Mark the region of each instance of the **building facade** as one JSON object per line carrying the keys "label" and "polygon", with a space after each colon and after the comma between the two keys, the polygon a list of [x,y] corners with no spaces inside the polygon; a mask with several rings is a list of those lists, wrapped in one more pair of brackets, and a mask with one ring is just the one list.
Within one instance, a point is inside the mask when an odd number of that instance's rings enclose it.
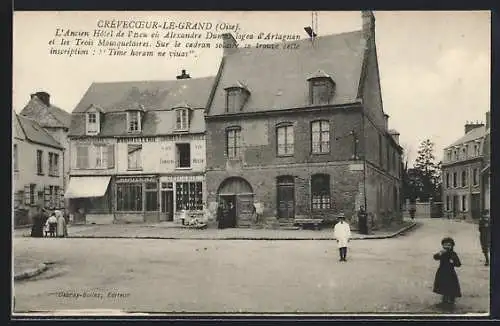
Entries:
{"label": "building facade", "polygon": [[378,220],[400,217],[401,203],[401,148],[398,143],[398,131],[388,129],[388,115],[383,112],[375,42],[375,18],[371,12],[363,12],[363,30],[297,41],[293,51],[286,51],[287,42],[279,52],[260,48],[237,48],[233,36],[225,34],[225,51],[218,73],[213,97],[209,102],[206,115],[207,135],[207,198],[209,206],[225,206],[230,203],[236,207],[237,226],[251,225],[254,209],[265,218],[276,218],[281,221],[292,221],[298,218],[315,218],[334,219],[336,214],[342,212],[353,219],[358,208],[363,205]]}
{"label": "building facade", "polygon": [[63,177],[63,188],[67,185],[69,178],[69,155],[67,154],[69,145],[68,137],[67,136],[69,131],[71,116],[71,114],[52,104],[50,100],[50,94],[46,92],[37,92],[33,94],[32,93],[29,101],[19,114],[25,116],[35,121],[59,143],[63,147],[64,152],[61,160]]}
{"label": "building facade", "polygon": [[490,211],[491,177],[491,141],[490,110],[486,114],[486,122],[485,126],[486,130],[486,134],[483,141],[483,165],[481,171],[481,194],[482,196],[481,205],[482,210],[486,210]]}
{"label": "building facade", "polygon": [[186,210],[190,214],[202,214],[205,201],[205,133],[204,110],[214,79],[209,77],[194,79],[188,78],[166,81],[103,83],[93,83],[73,112],[70,133],[70,181],[66,196],[70,201],[70,208],[76,223],[120,223],[174,221],[179,217],[181,210]]}
{"label": "building facade", "polygon": [[464,127],[465,131],[464,135],[452,144],[444,149],[442,164],[443,190],[443,204],[444,216],[450,218],[476,219],[480,216],[484,200],[482,198],[481,183],[481,172],[484,167],[485,136],[488,128],[482,123],[466,123]]}
{"label": "building facade", "polygon": [[[27,213],[38,206],[48,209],[57,209],[64,208],[63,173],[62,165],[63,157],[63,148],[58,142],[35,121],[23,116],[13,113],[13,150],[12,154],[13,186],[13,205],[16,218],[15,222],[19,224],[29,224]],[[17,215],[21,212],[25,212],[24,221],[18,221]]]}

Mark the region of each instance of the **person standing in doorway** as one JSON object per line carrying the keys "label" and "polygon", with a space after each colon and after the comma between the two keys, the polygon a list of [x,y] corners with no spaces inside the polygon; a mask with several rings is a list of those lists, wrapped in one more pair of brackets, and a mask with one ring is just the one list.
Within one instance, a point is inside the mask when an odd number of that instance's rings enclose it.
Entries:
{"label": "person standing in doorway", "polygon": [[358,225],[359,231],[360,233],[365,235],[368,234],[368,221],[367,214],[364,208],[364,206],[360,206],[358,213]]}
{"label": "person standing in doorway", "polygon": [[229,221],[228,221],[230,225],[228,226],[231,227],[236,227],[236,208],[233,203],[234,202],[230,202],[229,205]]}
{"label": "person standing in doorway", "polygon": [[334,228],[334,238],[336,239],[339,251],[339,255],[340,257],[339,261],[343,262],[347,261],[346,259],[348,243],[349,243],[351,236],[351,232],[349,224],[345,220],[345,216],[342,212],[338,217],[339,221],[336,224]]}
{"label": "person standing in doorway", "polygon": [[484,210],[484,211],[481,217],[480,216],[479,224],[480,242],[482,251],[485,258],[485,262],[484,264],[485,266],[489,266],[489,260],[490,238],[490,232],[491,232],[490,228],[489,215],[489,210]]}

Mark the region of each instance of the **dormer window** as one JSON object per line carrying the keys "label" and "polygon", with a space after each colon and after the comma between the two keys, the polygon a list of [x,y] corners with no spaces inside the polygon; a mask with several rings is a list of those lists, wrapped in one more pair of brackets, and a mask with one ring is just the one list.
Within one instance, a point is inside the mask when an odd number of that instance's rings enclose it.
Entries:
{"label": "dormer window", "polygon": [[93,110],[86,113],[86,134],[89,135],[95,135],[99,133],[100,131],[100,112],[98,111]]}
{"label": "dormer window", "polygon": [[131,111],[127,112],[127,118],[128,132],[132,133],[141,132],[142,125],[141,124],[141,112],[139,111]]}
{"label": "dormer window", "polygon": [[189,128],[189,109],[185,108],[180,108],[175,110],[176,121],[176,125],[175,129],[178,131],[187,131]]}
{"label": "dormer window", "polygon": [[250,96],[250,92],[247,87],[240,82],[238,82],[231,86],[225,88],[226,94],[226,113],[234,113],[242,111],[245,104]]}
{"label": "dormer window", "polygon": [[334,94],[335,88],[335,83],[331,77],[327,74],[321,70],[320,70],[306,80],[309,82],[309,90],[310,104],[315,105],[321,105],[330,104]]}

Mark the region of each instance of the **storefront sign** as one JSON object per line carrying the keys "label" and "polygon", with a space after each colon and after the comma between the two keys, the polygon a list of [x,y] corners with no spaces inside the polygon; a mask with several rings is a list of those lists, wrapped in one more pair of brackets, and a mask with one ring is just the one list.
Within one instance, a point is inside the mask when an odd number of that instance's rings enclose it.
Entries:
{"label": "storefront sign", "polygon": [[176,176],[168,176],[160,177],[160,181],[163,182],[196,182],[194,181],[203,182],[204,180],[204,176],[202,175],[178,175]]}
{"label": "storefront sign", "polygon": [[157,182],[157,178],[156,177],[146,176],[137,176],[135,177],[120,177],[116,179],[116,182],[119,183],[125,183],[144,182]]}

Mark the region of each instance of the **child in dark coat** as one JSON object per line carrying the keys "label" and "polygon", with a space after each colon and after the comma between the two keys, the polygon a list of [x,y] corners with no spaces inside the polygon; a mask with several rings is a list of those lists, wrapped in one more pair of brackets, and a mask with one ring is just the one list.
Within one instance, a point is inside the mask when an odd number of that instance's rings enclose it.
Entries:
{"label": "child in dark coat", "polygon": [[433,289],[433,292],[442,295],[442,304],[453,306],[457,297],[461,297],[461,291],[459,281],[454,267],[460,267],[461,263],[459,258],[454,249],[455,244],[453,238],[446,237],[441,242],[443,250],[433,256],[435,260],[439,260],[440,262],[439,267],[436,273]]}

